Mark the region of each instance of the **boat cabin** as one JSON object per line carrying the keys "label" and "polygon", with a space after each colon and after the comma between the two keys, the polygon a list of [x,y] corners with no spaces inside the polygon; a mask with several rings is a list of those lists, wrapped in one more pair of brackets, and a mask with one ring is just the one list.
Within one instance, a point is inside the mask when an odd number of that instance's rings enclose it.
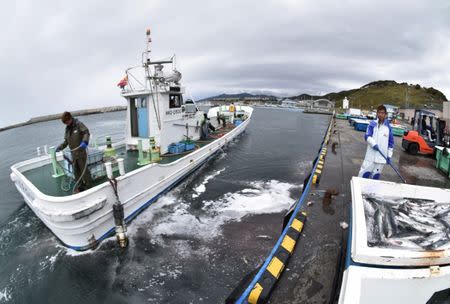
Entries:
{"label": "boat cabin", "polygon": [[135,92],[126,92],[122,94],[126,99],[127,103],[126,145],[128,149],[136,149],[140,138],[144,149],[149,149],[149,137],[155,138],[156,146],[160,147],[162,154],[168,153],[169,144],[185,140],[198,140],[200,137],[199,129],[203,119],[203,112],[199,111],[197,107],[193,102],[186,104],[183,101],[183,91],[181,87],[177,86],[170,86],[166,89],[161,87],[157,92],[145,92],[136,94]]}

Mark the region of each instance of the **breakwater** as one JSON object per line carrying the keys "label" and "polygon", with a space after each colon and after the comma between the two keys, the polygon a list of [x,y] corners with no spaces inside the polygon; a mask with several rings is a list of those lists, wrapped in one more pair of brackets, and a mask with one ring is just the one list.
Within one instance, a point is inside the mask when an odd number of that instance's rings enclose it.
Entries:
{"label": "breakwater", "polygon": [[[73,116],[81,116],[95,114],[111,112],[122,111],[126,110],[126,106],[111,106],[109,107],[105,107],[89,109],[84,110],[72,111],[71,112]],[[28,125],[36,123],[54,120],[60,119],[62,113],[57,113],[59,114],[54,114],[35,117],[28,120],[28,121],[12,125],[6,127],[0,128],[0,132],[10,129]]]}

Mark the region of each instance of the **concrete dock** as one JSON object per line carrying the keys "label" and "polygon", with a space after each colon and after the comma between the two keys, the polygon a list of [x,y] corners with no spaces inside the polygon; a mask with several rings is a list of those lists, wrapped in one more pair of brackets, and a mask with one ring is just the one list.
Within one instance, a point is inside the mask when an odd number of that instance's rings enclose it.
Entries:
{"label": "concrete dock", "polygon": [[[348,228],[341,228],[349,223],[349,208],[351,204],[350,181],[353,176],[357,175],[365,154],[367,145],[364,139],[364,133],[357,131],[350,127],[347,120],[336,120],[332,123],[331,136],[327,146],[328,151],[318,185],[313,185],[300,211],[307,212],[307,220],[295,249],[276,285],[267,303],[337,303],[340,285],[347,240]],[[435,160],[430,157],[408,155],[401,147],[401,137],[395,137],[395,148],[393,158],[393,165],[397,167],[404,178],[410,184],[446,188],[450,188],[450,179],[435,168]],[[401,183],[400,179],[387,164],[383,170],[381,179],[389,181]]]}

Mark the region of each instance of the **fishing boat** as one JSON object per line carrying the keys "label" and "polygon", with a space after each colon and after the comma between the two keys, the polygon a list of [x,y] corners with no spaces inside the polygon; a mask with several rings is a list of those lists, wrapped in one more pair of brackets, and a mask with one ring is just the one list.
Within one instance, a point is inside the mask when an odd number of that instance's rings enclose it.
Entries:
{"label": "fishing boat", "polygon": [[450,239],[448,234],[450,225],[450,189],[444,189],[372,180],[353,177],[351,182],[352,198],[351,219],[345,267],[341,289],[339,303],[447,303],[450,289]]}
{"label": "fishing boat", "polygon": [[[151,60],[150,56],[151,36],[147,29],[147,46],[142,55],[142,63],[138,66],[127,69],[126,75],[118,85],[127,105],[125,140],[115,143],[108,137],[105,146],[95,146],[92,139],[88,148],[88,164],[95,186],[76,194],[68,178],[71,174],[70,151],[55,152],[55,147],[51,148],[43,155],[15,164],[11,168],[11,179],[29,207],[65,246],[79,251],[95,247],[103,240],[115,234],[121,247],[126,247],[128,242],[126,225],[142,211],[191,173],[211,158],[230,142],[244,132],[250,122],[253,109],[247,106],[232,105],[210,108],[207,113],[200,111],[193,100],[184,99],[185,89],[180,83],[181,73],[176,70],[175,56],[162,60]],[[167,73],[164,68],[171,69]]]}

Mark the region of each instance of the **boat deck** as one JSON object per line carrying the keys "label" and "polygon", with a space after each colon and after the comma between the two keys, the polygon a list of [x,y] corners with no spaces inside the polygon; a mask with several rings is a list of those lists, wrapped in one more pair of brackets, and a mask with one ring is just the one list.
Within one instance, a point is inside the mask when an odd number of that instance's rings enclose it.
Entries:
{"label": "boat deck", "polygon": [[[52,175],[53,170],[50,162],[49,164],[23,172],[21,173],[40,191],[46,195],[60,197],[72,195],[72,189],[74,182],[71,178],[64,176],[53,178]],[[161,160],[157,163],[162,164],[168,164],[173,162],[214,141],[217,137],[227,133],[234,129],[236,127],[230,123],[224,128],[219,129],[215,132],[210,133],[210,137],[208,139],[195,141],[196,149],[186,152],[178,154],[168,154],[162,155]],[[137,165],[138,159],[138,150],[126,150],[124,146],[120,148],[116,148],[117,158],[124,158],[124,165],[126,173],[130,172],[142,167]],[[104,176],[92,181],[94,186],[101,184],[108,180],[106,176]],[[114,177],[120,176],[118,170],[113,171]],[[59,164],[63,165],[62,160]]]}

